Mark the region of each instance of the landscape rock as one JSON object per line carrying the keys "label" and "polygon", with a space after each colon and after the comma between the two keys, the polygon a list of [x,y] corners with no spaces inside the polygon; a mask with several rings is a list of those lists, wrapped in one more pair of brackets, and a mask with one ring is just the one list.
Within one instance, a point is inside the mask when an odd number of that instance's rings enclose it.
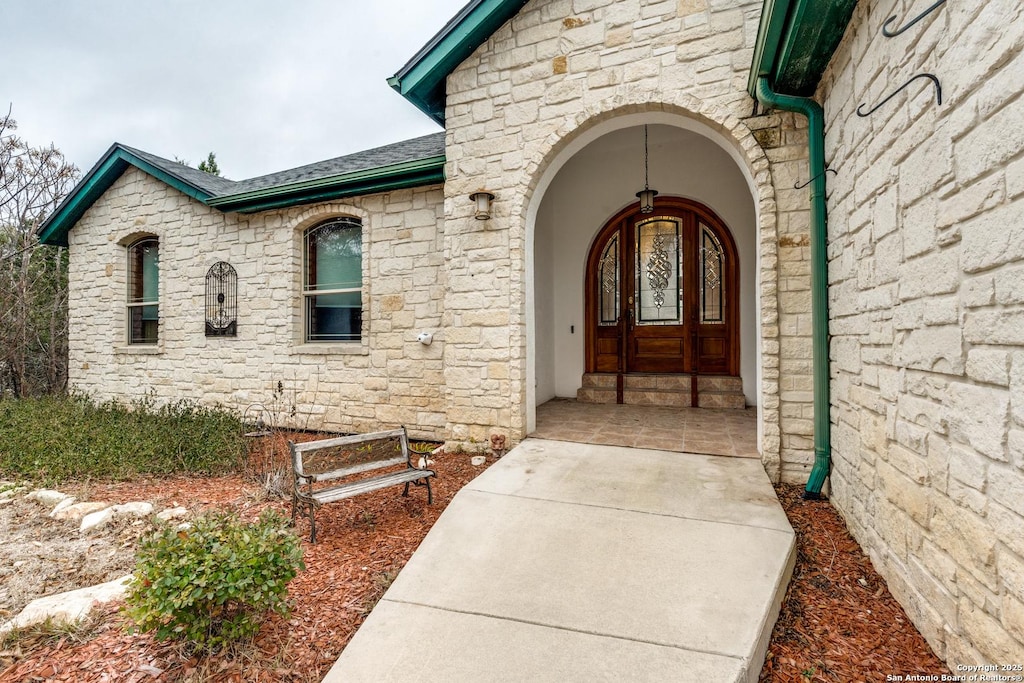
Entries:
{"label": "landscape rock", "polygon": [[31,602],[14,618],[0,626],[0,634],[40,623],[49,618],[56,622],[74,623],[86,617],[95,606],[120,599],[125,595],[127,585],[133,576],[129,574],[116,580],[76,590],[40,598]]}
{"label": "landscape rock", "polygon": [[474,466],[481,466],[485,464],[486,460],[486,456],[480,455],[478,456],[473,456],[471,459],[471,464]]}
{"label": "landscape rock", "polygon": [[14,497],[23,491],[26,490],[25,487],[19,486],[14,487],[10,488],[0,491],[0,501],[6,501],[13,500]]}
{"label": "landscape rock", "polygon": [[178,507],[166,509],[156,515],[156,518],[161,521],[169,521],[187,516],[188,511],[185,507]]}
{"label": "landscape rock", "polygon": [[118,505],[114,505],[111,509],[115,517],[128,516],[141,518],[149,516],[153,513],[154,507],[150,502],[137,501]]}
{"label": "landscape rock", "polygon": [[26,497],[39,503],[46,506],[53,507],[70,497],[66,494],[56,490],[48,489],[37,489],[28,494]]}
{"label": "landscape rock", "polygon": [[82,518],[80,528],[80,533],[86,533],[95,529],[101,528],[114,518],[114,510],[111,506],[103,509],[87,514]]}
{"label": "landscape rock", "polygon": [[50,517],[56,518],[55,515],[74,504],[77,500],[73,497],[68,497],[62,501],[57,504],[49,514]]}
{"label": "landscape rock", "polygon": [[60,520],[80,521],[84,517],[90,513],[98,511],[110,507],[110,503],[106,502],[83,502],[69,505],[60,509],[56,508],[49,514],[52,518]]}

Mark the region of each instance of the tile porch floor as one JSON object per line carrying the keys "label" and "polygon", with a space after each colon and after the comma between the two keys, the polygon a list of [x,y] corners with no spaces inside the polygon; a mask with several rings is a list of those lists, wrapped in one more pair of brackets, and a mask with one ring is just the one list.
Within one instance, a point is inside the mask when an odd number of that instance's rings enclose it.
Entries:
{"label": "tile porch floor", "polygon": [[537,428],[529,437],[553,440],[749,458],[759,458],[757,443],[756,408],[740,410],[579,403],[575,400],[555,398],[537,407]]}

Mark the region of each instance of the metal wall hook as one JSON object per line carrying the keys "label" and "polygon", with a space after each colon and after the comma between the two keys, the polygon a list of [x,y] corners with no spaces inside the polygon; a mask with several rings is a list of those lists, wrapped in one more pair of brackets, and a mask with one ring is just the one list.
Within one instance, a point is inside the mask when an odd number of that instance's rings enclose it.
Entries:
{"label": "metal wall hook", "polygon": [[898,94],[907,87],[914,81],[920,78],[929,78],[934,84],[936,92],[936,100],[938,105],[942,105],[942,96],[941,85],[937,77],[930,73],[922,73],[914,76],[887,97],[866,112],[862,111],[866,104],[859,105],[855,113],[861,117],[866,117],[878,109]]}
{"label": "metal wall hook", "polygon": [[826,168],[823,172],[818,174],[807,181],[803,183],[799,183],[794,185],[794,189],[802,189],[808,186],[815,180],[823,175],[826,175],[829,171],[835,175],[839,173],[835,170],[830,168]]}
{"label": "metal wall hook", "polygon": [[917,23],[946,2],[946,0],[939,0],[932,5],[912,20],[907,23],[902,27],[896,30],[890,29],[890,25],[894,23],[897,19],[897,15],[893,15],[886,20],[883,25],[881,31],[883,35],[890,38],[899,35],[907,30],[912,26]]}

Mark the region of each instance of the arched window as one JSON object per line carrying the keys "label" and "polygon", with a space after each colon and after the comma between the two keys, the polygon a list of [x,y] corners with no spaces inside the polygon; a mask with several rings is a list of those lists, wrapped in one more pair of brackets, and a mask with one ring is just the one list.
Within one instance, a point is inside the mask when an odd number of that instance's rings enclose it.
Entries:
{"label": "arched window", "polygon": [[158,239],[154,237],[145,237],[134,242],[127,247],[128,265],[128,287],[127,298],[128,344],[156,344],[158,340],[159,302],[159,260]]}
{"label": "arched window", "polygon": [[325,222],[308,229],[304,235],[304,276],[303,289],[305,324],[305,342],[359,341],[361,337],[362,315],[362,226],[358,218],[342,217]]}

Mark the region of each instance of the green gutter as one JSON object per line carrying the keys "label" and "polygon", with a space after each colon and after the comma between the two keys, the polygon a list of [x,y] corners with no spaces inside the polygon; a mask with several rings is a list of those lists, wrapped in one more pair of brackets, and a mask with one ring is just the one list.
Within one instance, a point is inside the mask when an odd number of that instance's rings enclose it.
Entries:
{"label": "green gutter", "polygon": [[830,416],[829,351],[827,285],[827,233],[826,188],[824,149],[824,115],[822,107],[812,99],[779,94],[773,91],[766,76],[757,78],[756,92],[757,100],[767,107],[800,113],[807,117],[809,129],[809,172],[811,179],[811,287],[814,397],[813,405],[815,461],[803,497],[817,500],[830,469]]}
{"label": "green gutter", "polygon": [[445,155],[438,155],[433,157],[327,177],[212,198],[205,203],[222,211],[234,211],[248,213],[334,199],[439,183],[444,181]]}
{"label": "green gutter", "polygon": [[750,71],[748,78],[748,85],[747,89],[751,97],[758,98],[756,93],[758,78],[771,75],[775,64],[785,28],[790,4],[790,0],[766,0],[763,8]]}

